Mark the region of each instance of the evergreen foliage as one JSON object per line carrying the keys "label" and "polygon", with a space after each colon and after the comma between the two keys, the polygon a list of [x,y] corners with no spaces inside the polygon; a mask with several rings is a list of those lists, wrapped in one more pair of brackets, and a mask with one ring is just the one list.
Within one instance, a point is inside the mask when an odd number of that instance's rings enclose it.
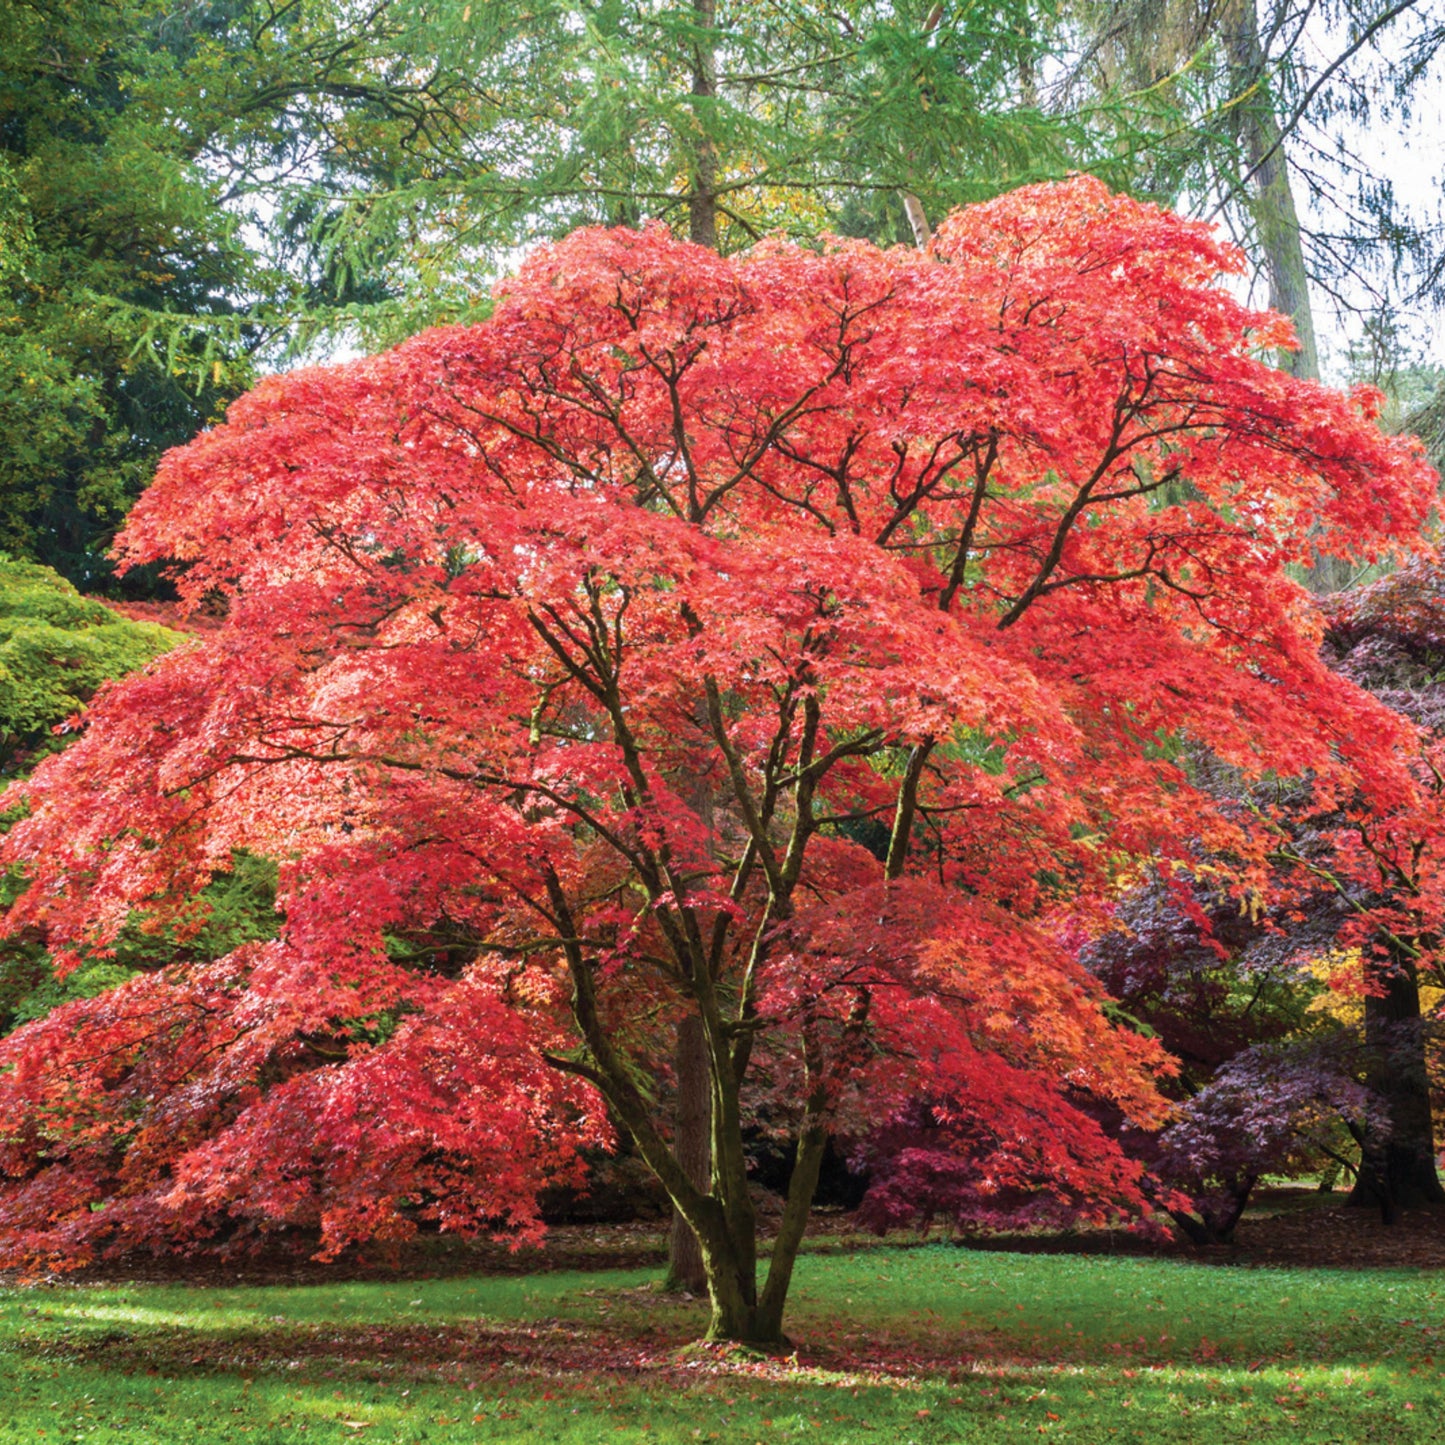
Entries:
{"label": "evergreen foliage", "polygon": [[154,623],[131,621],[98,601],[82,596],[50,567],[0,556],[0,772],[9,773],[60,747],[65,737],[54,732],[80,711],[104,682],[133,670],[179,643],[180,635]]}

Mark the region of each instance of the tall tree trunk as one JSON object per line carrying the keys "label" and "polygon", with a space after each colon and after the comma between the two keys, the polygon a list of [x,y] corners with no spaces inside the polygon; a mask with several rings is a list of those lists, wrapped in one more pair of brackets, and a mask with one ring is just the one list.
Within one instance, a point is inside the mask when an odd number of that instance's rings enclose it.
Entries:
{"label": "tall tree trunk", "polygon": [[1319,360],[1299,220],[1283,144],[1283,137],[1269,80],[1269,62],[1260,41],[1256,0],[1237,0],[1226,26],[1226,44],[1233,94],[1239,99],[1233,111],[1250,169],[1251,205],[1268,282],[1270,307],[1293,318],[1301,349],[1281,358],[1281,366],[1299,376],[1319,379]]}
{"label": "tall tree trunk", "polygon": [[695,135],[690,164],[689,224],[690,240],[716,251],[718,244],[717,217],[717,150],[711,134],[710,102],[716,94],[716,54],[713,36],[715,25],[715,0],[693,0],[694,21],[699,33],[694,47],[692,88]]}
{"label": "tall tree trunk", "polygon": [[1384,1102],[1388,1120],[1366,1120],[1359,1173],[1347,1202],[1351,1205],[1380,1208],[1388,1220],[1397,1208],[1445,1203],[1445,1194],[1435,1164],[1432,1112],[1425,1054],[1425,1037],[1416,971],[1409,959],[1400,959],[1379,982],[1385,993],[1365,997],[1365,1025],[1368,1085]]}
{"label": "tall tree trunk", "polygon": [[[918,196],[905,187],[900,193],[903,206],[916,246],[921,250],[929,244],[932,234],[925,208]],[[930,9],[923,25],[924,34],[931,35],[938,25],[943,13],[943,4],[935,3]]]}
{"label": "tall tree trunk", "polygon": [[[1236,0],[1225,25],[1232,94],[1238,99],[1232,111],[1249,167],[1249,201],[1269,289],[1269,307],[1292,318],[1300,349],[1279,354],[1278,365],[1295,375],[1316,381],[1320,377],[1318,352],[1300,224],[1283,142],[1283,135],[1269,79],[1269,61],[1260,39],[1256,0]],[[1348,585],[1352,571],[1347,561],[1316,552],[1305,583],[1315,595],[1327,595]]]}
{"label": "tall tree trunk", "polygon": [[[674,1133],[677,1159],[695,1186],[707,1193],[711,1174],[711,1106],[708,1057],[702,1020],[690,1013],[678,1025],[675,1046],[675,1065],[678,1093]],[[717,154],[708,129],[710,119],[704,109],[716,92],[715,49],[711,38],[715,23],[715,0],[694,0],[693,9],[700,36],[694,48],[692,94],[704,108],[694,107],[696,138],[690,162],[689,237],[695,243],[716,250],[718,245],[716,184]],[[707,1276],[702,1246],[693,1229],[675,1205],[669,1238],[668,1287],[700,1294],[706,1289]],[[706,786],[698,779],[699,791]]]}
{"label": "tall tree trunk", "polygon": [[[677,1087],[674,1148],[678,1161],[694,1185],[702,1192],[709,1191],[711,1167],[710,1130],[711,1112],[709,1074],[704,1033],[701,1020],[690,1013],[677,1024],[675,1064]],[[667,1287],[702,1294],[706,1289],[706,1277],[702,1249],[697,1237],[679,1210],[674,1208],[670,1237]]]}

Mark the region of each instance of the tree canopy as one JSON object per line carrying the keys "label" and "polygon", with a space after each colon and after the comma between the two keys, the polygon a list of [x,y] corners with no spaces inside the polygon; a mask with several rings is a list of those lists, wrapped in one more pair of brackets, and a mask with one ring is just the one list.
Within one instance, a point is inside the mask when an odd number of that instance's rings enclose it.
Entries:
{"label": "tree canopy", "polygon": [[[579,1148],[626,1130],[702,1241],[717,1336],[774,1340],[825,1142],[926,1097],[992,1142],[985,1168],[998,1187],[1035,1177],[1086,1213],[1140,1206],[1137,1172],[1079,1104],[1099,1098],[1143,1123],[1159,1118],[1158,1047],[1110,1021],[1075,952],[1134,859],[1186,857],[1191,839],[1257,859],[1246,829],[1192,783],[1176,742],[1184,732],[1242,771],[1311,772],[1321,793],[1400,798],[1413,781],[1384,749],[1407,725],[1319,660],[1319,624],[1286,568],[1313,548],[1374,558],[1411,540],[1434,494],[1419,448],[1373,427],[1368,394],[1350,400],[1262,363],[1285,322],[1244,308],[1215,283],[1242,263],[1204,229],[1081,180],[1018,192],[951,217],[928,252],[770,242],[729,260],[653,229],[585,231],[530,258],[482,327],[438,329],[376,358],[264,380],[217,429],[169,456],[120,539],[129,565],[179,558],[185,599],[229,599],[225,625],[105,693],[80,744],[36,772],[4,854],[34,879],[8,916],[68,957],[104,946],[136,911],[185,926],[198,888],[242,846],[280,859],[281,937],[63,1006],[0,1044],[0,1234],[7,1256],[76,1258],[137,1243],[193,1247],[228,1230],[319,1224],[326,1251],[430,1217],[456,1228],[535,1229],[537,1187],[575,1174]],[[711,1185],[696,1187],[672,1155],[649,1085],[680,1014],[700,1020],[710,1065]],[[743,1127],[790,1139],[797,1163],[766,1283],[759,1285]]]}

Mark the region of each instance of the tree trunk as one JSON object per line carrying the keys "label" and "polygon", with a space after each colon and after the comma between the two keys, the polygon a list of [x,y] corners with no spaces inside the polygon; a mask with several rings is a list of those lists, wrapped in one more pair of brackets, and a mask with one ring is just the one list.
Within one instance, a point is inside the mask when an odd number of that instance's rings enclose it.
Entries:
{"label": "tree trunk", "polygon": [[[904,210],[914,239],[915,246],[922,250],[931,242],[932,234],[925,208],[917,195],[905,187],[900,193]],[[923,29],[925,35],[932,35],[943,15],[943,5],[935,2],[925,19]]]}
{"label": "tree trunk", "polygon": [[1445,1194],[1435,1164],[1433,1124],[1417,976],[1410,960],[1399,960],[1379,982],[1385,993],[1365,999],[1365,1030],[1368,1085],[1384,1102],[1388,1120],[1366,1120],[1359,1172],[1347,1202],[1353,1206],[1380,1208],[1388,1222],[1398,1208],[1445,1203]]}
{"label": "tree trunk", "polygon": [[1225,34],[1233,94],[1240,99],[1233,111],[1250,169],[1251,206],[1268,283],[1270,307],[1293,318],[1301,349],[1281,357],[1280,365],[1298,376],[1319,379],[1319,362],[1300,227],[1279,121],[1269,83],[1269,62],[1260,42],[1256,0],[1239,0]]}
{"label": "tree trunk", "polygon": [[[1278,116],[1269,83],[1269,61],[1260,40],[1256,0],[1238,0],[1225,32],[1233,95],[1240,99],[1232,111],[1249,166],[1249,207],[1255,221],[1257,242],[1269,286],[1268,306],[1292,318],[1299,343],[1298,351],[1279,353],[1278,366],[1300,377],[1317,381],[1321,375],[1301,230]],[[1347,560],[1315,553],[1305,583],[1315,595],[1327,595],[1348,586],[1352,570]]]}
{"label": "tree trunk", "polygon": [[922,202],[910,191],[904,190],[901,194],[905,213],[917,247],[922,250],[928,245],[932,234]]}
{"label": "tree trunk", "polygon": [[705,1339],[711,1342],[767,1346],[780,1342],[760,1327],[755,1273],[739,1256],[738,1242],[724,1226],[716,1239],[708,1238],[703,1247],[707,1287],[712,1311]]}
{"label": "tree trunk", "polygon": [[[694,1185],[705,1194],[709,1190],[711,1169],[709,1075],[702,1021],[689,1012],[677,1026],[675,1064],[677,1091],[674,1147],[678,1161]],[[702,1246],[681,1212],[674,1207],[669,1246],[667,1288],[701,1294],[707,1288]]]}
{"label": "tree trunk", "polygon": [[749,1200],[741,1211],[721,1207],[700,1230],[704,1269],[712,1312],[705,1338],[710,1341],[742,1344],[762,1348],[777,1348],[789,1344],[782,1327],[786,1301],[826,1147],[827,1135],[812,1112],[800,1136],[784,1214],[775,1239],[763,1291],[757,1290],[755,1217]]}
{"label": "tree trunk", "polygon": [[691,241],[714,250],[718,247],[717,220],[717,151],[711,135],[710,103],[716,93],[716,60],[713,34],[715,23],[715,0],[693,0],[694,19],[701,36],[694,49],[691,93],[694,98],[693,117],[696,133],[690,162],[689,231]]}
{"label": "tree trunk", "polygon": [[[693,1184],[706,1194],[711,1182],[711,1110],[708,1061],[702,1022],[690,1013],[678,1025],[675,1047],[675,1065],[678,1093],[674,1132],[676,1157]],[[695,243],[717,250],[716,151],[708,131],[710,118],[695,106],[696,141],[690,161],[689,238]],[[666,1279],[668,1287],[702,1294],[707,1282],[702,1247],[693,1229],[675,1205],[669,1239],[669,1261]],[[715,20],[715,0],[693,0],[694,19],[704,36],[694,48],[692,95],[705,103],[716,94],[715,53],[711,38]]]}

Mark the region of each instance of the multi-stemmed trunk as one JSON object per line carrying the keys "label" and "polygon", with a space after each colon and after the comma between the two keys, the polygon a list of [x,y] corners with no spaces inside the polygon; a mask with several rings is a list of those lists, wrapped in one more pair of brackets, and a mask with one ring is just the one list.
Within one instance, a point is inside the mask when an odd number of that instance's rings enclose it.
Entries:
{"label": "multi-stemmed trunk", "polygon": [[[783,1316],[793,1268],[806,1226],[827,1141],[821,1089],[807,1099],[797,1132],[795,1162],[784,1209],[763,1280],[759,1282],[758,1219],[752,1197],[742,1129],[742,1086],[751,1050],[745,1033],[740,1042],[725,1025],[719,999],[705,970],[698,970],[694,998],[709,1091],[708,1127],[711,1163],[710,1188],[673,1190],[674,1204],[697,1238],[711,1313],[706,1339],[769,1347],[784,1343]],[[662,1181],[668,1186],[686,1177],[680,1167]],[[802,1049],[806,1061],[814,1056],[810,1041],[805,1036]]]}
{"label": "multi-stemmed trunk", "polygon": [[763,1278],[759,1281],[758,1218],[750,1191],[742,1129],[741,1084],[747,1059],[730,1044],[715,991],[704,977],[694,999],[693,1023],[684,1023],[684,1036],[696,1025],[703,1034],[709,1096],[710,1175],[707,1187],[698,1187],[684,1167],[675,1142],[668,1144],[652,1119],[650,1107],[619,1054],[604,1038],[581,949],[567,948],[575,982],[574,1011],[596,1066],[558,1058],[553,1061],[597,1082],[641,1156],[663,1184],[699,1244],[705,1288],[712,1308],[706,1339],[767,1347],[784,1343],[783,1315],[794,1266],[805,1230],[827,1142],[822,1089],[816,1089],[806,1101],[797,1134],[795,1160],[784,1210]]}
{"label": "multi-stemmed trunk", "polygon": [[[699,1242],[711,1314],[705,1339],[771,1348],[787,1343],[782,1322],[793,1269],[805,1230],[826,1146],[826,1133],[820,1128],[809,1128],[800,1136],[786,1204],[761,1282],[759,1278],[757,1216],[749,1194],[745,1172],[721,1198],[716,1191],[705,1199],[703,1209],[687,1211]],[[741,1136],[734,1141],[736,1149],[719,1147],[722,1141],[714,1140],[716,1155],[741,1154]]]}

